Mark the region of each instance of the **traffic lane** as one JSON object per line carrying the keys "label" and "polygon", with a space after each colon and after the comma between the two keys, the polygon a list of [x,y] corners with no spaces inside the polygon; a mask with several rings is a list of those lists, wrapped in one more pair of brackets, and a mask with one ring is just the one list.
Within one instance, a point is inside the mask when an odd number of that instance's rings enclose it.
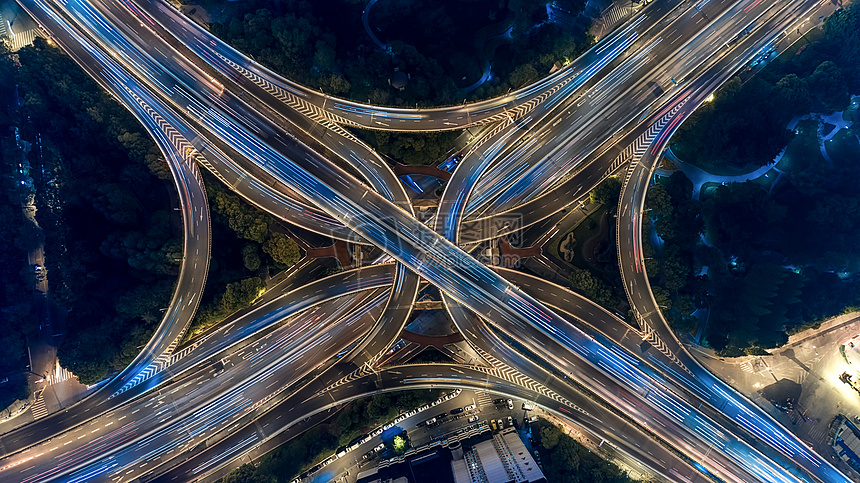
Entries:
{"label": "traffic lane", "polygon": [[[738,395],[732,395],[734,391],[702,368],[698,373],[706,379],[711,379],[715,390],[722,386],[724,390],[721,394],[732,404],[726,404],[722,411],[729,412],[736,411],[743,414],[758,414],[754,422],[744,424],[747,429],[781,451],[794,455],[799,454],[800,463],[808,470],[825,481],[836,481],[844,477],[825,461],[799,444],[796,438],[766,414],[762,416],[760,409]],[[632,210],[631,216],[623,221],[619,216],[619,232],[620,240],[633,240],[641,235],[641,214],[651,169],[662,146],[668,139],[668,135],[657,138],[656,146],[650,148],[644,160],[636,168],[630,181],[635,185],[632,190],[627,186],[620,202]],[[632,299],[639,309],[650,307],[655,309],[652,325],[663,330],[669,340],[673,340],[674,336],[667,327],[655,305],[641,261],[633,251],[637,251],[634,244],[628,241],[626,249],[621,251],[622,255],[627,255],[627,263],[621,263],[623,273],[628,281],[634,279],[640,282],[638,291],[647,290],[645,299]],[[797,15],[786,15],[770,21],[771,28],[762,30],[762,34],[783,30],[795,19]],[[748,51],[753,55],[758,51],[761,40],[751,35],[741,44],[748,44]],[[721,81],[719,71],[709,77],[701,76],[709,82],[717,84],[710,88],[700,89],[705,94],[712,92]],[[805,9],[812,8],[816,2],[807,2],[797,5],[796,9]],[[737,59],[724,59],[725,64],[735,63],[733,73],[740,64]],[[624,288],[629,290],[631,282],[627,281]],[[699,104],[691,102],[691,108]],[[701,94],[698,103],[702,102],[703,98]]]}
{"label": "traffic lane", "polygon": [[[740,436],[748,445],[774,457],[773,450],[766,447],[748,433],[747,429],[721,412],[727,403],[724,397],[714,392],[708,384],[714,378],[709,375],[699,374],[688,374],[675,365],[675,360],[655,348],[650,344],[643,348],[644,339],[639,331],[633,329],[601,307],[566,289],[534,277],[510,270],[502,269],[502,273],[513,282],[543,301],[548,305],[593,328],[592,335],[599,340],[605,338],[625,348],[629,353],[650,367],[650,372],[654,378],[673,387],[678,395],[688,402],[691,406],[696,406],[709,420],[718,421],[723,427],[730,428],[732,433]],[[663,375],[670,375],[669,380]]]}
{"label": "traffic lane", "polygon": [[[538,123],[535,129],[530,130],[524,136],[533,140],[542,140],[549,135],[550,142],[530,143],[532,150],[527,156],[522,148],[506,155],[503,163],[497,163],[497,167],[491,170],[491,174],[481,175],[481,187],[513,169],[513,162],[517,159],[533,160],[540,159],[549,148],[555,149],[555,139],[570,138],[571,134],[559,133],[558,124],[569,126],[578,122],[586,125],[594,119],[596,114],[605,112],[609,109],[585,103],[591,102],[591,94],[578,97],[574,106],[560,106],[555,115]],[[460,236],[462,242],[480,241],[504,234],[506,229],[471,211],[464,221]],[[527,206],[507,207],[498,207],[491,211],[515,211],[518,216],[522,211],[524,222],[533,223],[552,215],[551,207],[562,207],[570,205],[570,198],[562,204],[553,204],[558,200],[558,195],[555,200],[544,198],[537,202],[533,199],[526,201]],[[566,188],[563,192],[566,197],[580,192],[582,197],[605,176],[606,167],[602,166],[591,167],[595,163],[587,163],[583,169],[587,172],[583,175],[576,174],[568,182]],[[629,103],[625,106],[616,106],[611,112],[632,113],[639,111],[630,101],[630,87],[621,93],[611,96],[601,95],[602,99],[611,98]],[[684,24],[688,14],[697,15],[697,11],[691,7],[669,24],[656,29],[658,34],[667,30],[678,32],[677,22]],[[454,211],[450,201],[446,205],[445,194],[440,205],[440,212],[449,214],[445,218],[461,218],[463,215]],[[605,139],[612,130],[603,129],[596,132],[605,132],[606,136],[596,138],[592,135],[589,139],[598,141],[582,151],[579,156],[583,157]],[[722,2],[723,9],[707,13],[713,15],[727,12],[727,2]],[[618,73],[613,72],[604,77],[611,78]],[[455,222],[448,220],[449,231]],[[471,156],[467,155],[464,161],[469,162]],[[471,221],[476,216],[484,219]],[[459,190],[453,190],[451,194],[458,194]],[[719,4],[715,3],[710,8],[715,8]],[[457,170],[453,175],[457,179]],[[449,186],[458,186],[449,182]],[[660,58],[655,53],[653,58]],[[502,219],[505,214],[497,216]],[[612,89],[620,90],[617,86]],[[540,119],[536,114],[534,117]]]}
{"label": "traffic lane", "polygon": [[[231,59],[237,74],[245,75],[248,80],[259,80],[298,96],[301,100],[327,111],[332,120],[374,129],[413,130],[420,131],[458,129],[489,121],[505,115],[505,110],[521,104],[543,100],[547,92],[553,92],[553,86],[561,84],[572,77],[566,68],[554,75],[499,98],[482,101],[468,105],[445,108],[435,108],[417,110],[371,106],[352,101],[334,98],[321,94],[282,78],[260,66],[210,34],[165,3],[153,1],[147,2],[140,1],[138,5],[164,25],[176,25],[171,31],[186,44],[199,44],[210,52]],[[657,1],[643,9],[655,18],[660,18],[676,8],[676,3]],[[599,44],[574,62],[574,64],[603,46]],[[617,31],[604,39],[610,42]],[[378,119],[386,119],[389,123],[383,122]]]}
{"label": "traffic lane", "polygon": [[[454,366],[463,373],[450,372],[452,365],[430,364],[418,366],[404,366],[381,369],[378,373],[353,381],[353,387],[342,387],[333,395],[323,394],[294,405],[284,403],[284,410],[274,410],[264,416],[257,422],[260,433],[270,438],[252,452],[253,458],[258,458],[299,433],[293,430],[291,424],[283,420],[284,413],[292,413],[299,423],[309,414],[325,414],[326,408],[383,391],[444,387],[458,387],[491,392],[496,395],[545,404],[557,415],[568,419],[572,418],[557,402],[537,393],[482,372],[460,366]],[[616,445],[620,451],[632,454],[658,472],[663,468],[689,478],[695,482],[705,481],[698,473],[665,448],[655,443],[610,413],[601,413],[599,420],[584,429],[596,435],[606,432],[606,440]],[[249,426],[212,447],[206,449],[207,453],[198,453],[152,481],[188,481],[200,474],[192,471],[223,455],[222,451],[243,440],[254,429]],[[207,469],[213,470],[209,478],[219,477],[242,464],[237,451],[230,456],[224,456]],[[432,408],[412,418],[419,419],[425,417],[423,413],[434,413]],[[224,465],[216,469],[212,467],[219,465]],[[353,459],[348,454],[347,461]],[[445,377],[447,372],[452,378]]]}
{"label": "traffic lane", "polygon": [[[201,82],[209,84],[216,83],[215,88],[223,89],[223,85],[214,79],[209,73],[195,69],[190,62],[171,51],[171,46],[163,44],[160,37],[153,35],[154,24],[146,18],[135,17],[125,6],[123,2],[107,2],[94,4],[100,8],[101,14],[121,25],[121,30],[142,46],[146,46],[149,57],[155,62],[167,65],[175,65],[176,70],[184,70]],[[294,209],[278,216],[287,216],[287,220],[305,228],[309,220],[327,217],[304,198],[286,189],[283,193]],[[381,187],[376,184],[385,174],[384,168],[391,169],[381,162],[377,162],[370,167],[380,169],[378,173],[369,169],[359,169],[375,187],[397,193],[397,185],[391,184],[391,179],[396,179],[392,174],[385,179],[389,182]],[[276,125],[299,121],[309,121],[305,116],[294,116],[289,120],[278,117],[279,113],[274,112],[265,105],[255,101],[253,97],[246,100],[246,102],[254,102],[256,109],[275,120]],[[304,217],[288,216],[293,212],[305,213]],[[333,230],[327,226],[321,231],[322,235]],[[371,157],[354,158],[362,161],[375,159]],[[320,227],[314,228],[311,224],[310,230],[320,232]],[[345,160],[354,161],[352,157],[346,156]],[[222,147],[222,151],[229,152],[229,148]],[[340,226],[335,232],[342,231],[344,227]],[[358,147],[356,143],[348,147]],[[372,172],[373,176],[367,175],[368,171]],[[405,199],[405,191],[400,198]],[[334,220],[327,220],[330,225]],[[257,91],[265,93],[261,88]],[[366,167],[358,164],[359,168]]]}
{"label": "traffic lane", "polygon": [[173,36],[147,14],[130,2],[123,0],[116,1],[105,0],[96,4],[102,13],[114,20],[126,32],[136,38],[139,45],[146,46],[148,53],[160,63],[170,62],[173,55],[181,55],[183,61],[191,63],[202,72],[219,79],[226,85],[253,94],[243,100],[256,110],[264,113],[279,125],[291,125],[309,134],[314,132],[314,139],[339,155],[348,164],[357,170],[368,184],[408,211],[412,209],[403,187],[389,166],[380,156],[342,127],[302,109],[283,95],[266,90],[266,84],[251,82],[237,85],[231,74],[235,74],[234,67],[214,59],[207,61]]}
{"label": "traffic lane", "polygon": [[[633,381],[628,380],[619,385],[608,379],[604,371],[618,375],[617,371],[605,365],[600,369],[595,369],[579,354],[557,344],[544,336],[525,332],[514,334],[500,327],[507,336],[519,341],[526,348],[549,363],[553,368],[539,366],[501,339],[482,318],[466,313],[461,307],[448,304],[449,311],[463,334],[468,334],[467,339],[496,359],[506,361],[532,381],[540,381],[560,397],[572,400],[582,399],[581,393],[556,375],[575,380],[578,384],[626,415],[636,420],[640,431],[647,429],[667,444],[671,442],[688,456],[701,458],[706,452],[710,453],[709,443],[702,440],[696,429],[689,429],[689,421],[677,421],[677,407],[663,399],[657,401],[656,389],[645,388]],[[732,458],[718,452],[706,462],[709,470],[731,481],[739,481],[732,475],[746,475],[747,479],[756,477],[750,474]],[[589,406],[571,405],[578,411],[591,412],[595,404],[590,402]],[[637,396],[641,396],[647,404],[636,404]],[[571,363],[568,357],[582,361],[586,364]],[[696,424],[708,425],[704,420]],[[651,409],[653,404],[658,410]],[[659,411],[668,413],[669,417]]]}
{"label": "traffic lane", "polygon": [[[367,195],[366,191],[363,196],[362,194],[362,198]],[[509,289],[506,289],[506,293],[507,291]],[[521,298],[521,296],[519,296],[517,297]],[[456,254],[456,251],[453,252]],[[378,221],[376,220],[375,220],[373,221]],[[449,253],[450,255],[450,252]]]}
{"label": "traffic lane", "polygon": [[[145,404],[135,404],[135,409],[128,409],[132,415],[142,409],[151,408],[124,425],[121,432],[82,441],[87,435],[71,434],[51,444],[58,444],[64,439],[62,451],[40,464],[40,459],[28,460],[31,465],[18,471],[21,482],[46,481],[60,477],[73,478],[86,474],[89,481],[101,480],[117,476],[119,471],[128,478],[132,473],[148,471],[147,466],[157,465],[174,453],[195,445],[201,440],[221,430],[262,402],[271,393],[273,385],[287,383],[296,380],[335,351],[348,345],[369,328],[371,319],[377,315],[385,298],[385,290],[376,289],[363,298],[347,302],[352,306],[336,314],[322,324],[316,318],[305,320],[297,327],[288,326],[274,332],[255,345],[255,350],[242,350],[230,355],[229,360],[209,370],[210,377],[193,385],[189,382],[153,397]],[[180,396],[177,391],[184,388],[189,390]],[[105,469],[105,473],[95,473],[101,468]],[[302,355],[306,356],[300,361],[295,360]],[[22,465],[8,462],[13,467]]]}
{"label": "traffic lane", "polygon": [[[436,231],[455,241],[455,232],[473,190],[482,173],[486,171],[497,159],[497,155],[505,151],[505,145],[518,144],[527,134],[527,125],[541,119],[551,111],[556,101],[552,100],[535,106],[528,115],[514,122],[513,117],[509,116],[502,122],[511,121],[507,127],[498,128],[487,136],[477,141],[480,145],[471,147],[457,166],[443,193],[438,212],[445,215],[438,216],[435,223]],[[607,40],[606,44],[595,50],[594,55],[580,57],[572,68],[573,78],[567,85],[553,93],[553,97],[564,98],[569,97],[611,68],[618,58],[622,58],[629,47],[635,43],[636,35],[631,33],[635,24],[631,24],[627,29],[620,30],[618,36]]]}
{"label": "traffic lane", "polygon": [[[747,5],[753,0],[709,2],[701,14],[695,9],[691,9],[662,31],[660,36],[604,79],[589,92],[571,113],[545,121],[543,128],[535,131],[535,138],[554,130],[552,138],[568,140],[563,144],[553,143],[537,143],[529,154],[520,154],[521,161],[511,160],[502,165],[510,170],[520,167],[521,176],[508,178],[507,185],[492,184],[492,173],[481,181],[476,189],[478,197],[466,210],[483,217],[489,212],[511,209],[521,201],[530,199],[534,194],[554,183],[558,172],[565,172],[577,165],[578,160],[594,150],[605,138],[592,136],[597,127],[608,137],[644,112],[656,99],[649,94],[655,89],[651,85],[673,85],[672,78],[683,79],[692,68],[709,58],[742,29],[775,4],[763,2]],[[709,22],[698,25],[690,20],[704,14],[706,9]],[[679,45],[662,40],[666,36],[677,35],[683,42]],[[508,192],[487,195],[486,190],[498,192],[501,187]],[[587,135],[589,142],[585,147],[580,145]],[[640,69],[646,70],[640,74],[635,72]]]}
{"label": "traffic lane", "polygon": [[391,297],[387,304],[384,312],[369,333],[346,357],[346,361],[352,361],[359,362],[359,365],[366,363],[377,365],[410,320],[415,301],[418,295],[420,286],[420,278],[401,264],[397,264],[397,273],[391,289]]}
{"label": "traffic lane", "polygon": [[[184,254],[176,289],[164,317],[146,347],[131,365],[118,377],[84,400],[85,411],[91,411],[95,406],[104,405],[111,393],[133,378],[140,369],[147,366],[158,355],[182,332],[189,321],[197,305],[196,296],[202,289],[207,269],[210,240],[209,222],[205,192],[196,167],[187,162],[176,153],[176,148],[157,137],[156,141],[168,161],[180,199],[180,210],[183,217],[184,240],[183,249]],[[49,435],[43,428],[55,426],[57,420],[68,420],[64,411],[58,415],[51,415],[41,421],[16,430],[17,434],[27,433],[27,441],[43,439]],[[16,438],[4,437],[3,446],[6,453],[20,449],[20,445],[16,446]],[[135,113],[149,131],[157,128],[139,113]],[[111,89],[104,82],[100,82],[104,88]],[[96,78],[93,70],[89,73]]]}
{"label": "traffic lane", "polygon": [[[149,381],[111,400],[86,399],[60,413],[55,413],[32,424],[0,436],[0,441],[7,455],[16,453],[33,444],[79,425],[112,408],[130,401],[157,386],[184,373],[203,361],[207,360],[232,347],[245,341],[273,324],[341,296],[372,288],[390,285],[392,265],[379,265],[363,269],[341,272],[281,295],[268,303],[253,307],[237,319],[228,319],[227,323],[221,324],[191,344],[200,344],[188,354],[152,377]],[[326,311],[320,308],[318,316],[326,316]]]}

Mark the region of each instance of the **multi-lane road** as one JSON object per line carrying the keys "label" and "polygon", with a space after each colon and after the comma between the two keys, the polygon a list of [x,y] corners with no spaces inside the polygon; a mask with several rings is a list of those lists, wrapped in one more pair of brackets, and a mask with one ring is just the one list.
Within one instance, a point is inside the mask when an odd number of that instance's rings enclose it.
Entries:
{"label": "multi-lane road", "polygon": [[[368,106],[316,93],[278,76],[219,41],[158,0],[18,0],[42,26],[93,78],[138,116],[171,161],[186,224],[185,257],[179,283],[164,321],[139,358],[101,391],[70,409],[0,436],[0,479],[20,481],[98,481],[160,478],[183,481],[218,475],[248,451],[261,452],[323,418],[331,407],[374,392],[427,387],[467,387],[526,398],[608,440],[670,481],[849,481],[766,413],[699,366],[681,347],[656,310],[639,249],[642,205],[654,164],[671,133],[704,98],[778,36],[819,5],[817,1],[705,0],[697,2],[655,1],[575,61],[544,80],[503,97],[462,106],[417,110]],[[291,223],[343,240],[374,245],[387,254],[372,265],[289,290],[172,353],[199,301],[208,265],[209,229],[205,194],[194,160],[249,201]],[[492,271],[460,247],[522,227],[488,222],[518,209],[528,226],[583,198],[601,179],[618,171],[625,176],[618,217],[619,263],[639,327],[630,327],[584,298],[516,272]],[[469,146],[447,186],[432,226],[416,219],[402,184],[379,156],[343,129],[342,125],[406,131],[443,130],[496,122]],[[457,327],[482,360],[465,365],[379,366],[409,318],[422,279],[438,288]],[[637,339],[656,337],[665,343],[644,353]]]}

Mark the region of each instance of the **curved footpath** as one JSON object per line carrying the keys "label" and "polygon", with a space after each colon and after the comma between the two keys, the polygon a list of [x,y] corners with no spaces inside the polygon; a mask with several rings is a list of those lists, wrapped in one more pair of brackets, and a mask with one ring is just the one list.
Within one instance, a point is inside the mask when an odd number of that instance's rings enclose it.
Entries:
{"label": "curved footpath", "polygon": [[[289,104],[302,111],[324,114],[331,122],[369,129],[400,131],[435,131],[460,129],[505,119],[512,113],[518,116],[550,98],[573,78],[571,70],[567,67],[533,84],[500,97],[468,104],[438,108],[412,109],[377,106],[333,97],[313,90],[284,78],[268,70],[214,36],[162,0],[136,0],[140,9],[165,26],[181,41],[203,56],[214,65],[223,63],[229,65],[234,71],[231,76],[276,91]],[[603,44],[599,43],[582,55],[594,55]]]}
{"label": "curved footpath", "polygon": [[[660,153],[679,124],[712,92],[781,32],[786,31],[796,18],[805,16],[817,3],[813,0],[808,0],[790,8],[781,9],[761,24],[757,30],[746,36],[736,48],[740,55],[725,56],[677,94],[673,110],[659,113],[653,118],[659,127],[654,133],[643,132],[647,140],[647,148],[642,156],[633,162],[625,180],[620,197],[616,233],[623,284],[637,320],[651,344],[658,345],[675,360],[676,365],[699,381],[701,395],[712,407],[738,422],[752,435],[771,446],[784,456],[780,464],[802,479],[808,478],[806,471],[824,482],[850,481],[819,455],[809,450],[802,441],[757,406],[698,364],[681,345],[668,325],[654,299],[644,265],[641,246],[641,221],[644,213],[644,199]],[[676,372],[667,371],[667,375],[685,384]]]}

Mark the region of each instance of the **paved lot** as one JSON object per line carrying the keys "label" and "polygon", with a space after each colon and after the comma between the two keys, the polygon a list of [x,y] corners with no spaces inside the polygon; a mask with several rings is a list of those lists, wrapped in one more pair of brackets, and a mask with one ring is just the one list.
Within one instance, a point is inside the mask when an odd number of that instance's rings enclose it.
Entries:
{"label": "paved lot", "polygon": [[[784,347],[770,351],[772,355],[759,357],[719,358],[712,351],[696,346],[688,346],[688,350],[705,366],[755,402],[824,456],[836,462],[833,452],[827,443],[829,426],[836,414],[843,414],[852,418],[860,415],[860,395],[838,379],[841,373],[850,369],[839,351],[841,345],[860,333],[860,314],[855,313],[838,317],[824,323],[820,329],[807,331],[791,337]],[[837,466],[856,481],[860,481],[860,476],[845,464]],[[786,398],[793,398],[790,410],[779,410],[772,402],[777,402],[784,406]]]}

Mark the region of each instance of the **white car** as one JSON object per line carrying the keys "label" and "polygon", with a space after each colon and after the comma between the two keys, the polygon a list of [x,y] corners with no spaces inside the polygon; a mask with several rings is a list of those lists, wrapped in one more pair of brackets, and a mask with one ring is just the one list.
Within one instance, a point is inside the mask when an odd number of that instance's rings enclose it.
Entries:
{"label": "white car", "polygon": [[463,408],[465,412],[466,411],[470,411],[475,409],[476,407],[476,405],[474,403]]}
{"label": "white car", "polygon": [[469,423],[473,423],[478,421],[478,419],[479,419],[477,415],[471,416],[468,420]]}
{"label": "white car", "polygon": [[512,399],[507,399],[507,403],[509,410],[513,410],[514,408]]}

